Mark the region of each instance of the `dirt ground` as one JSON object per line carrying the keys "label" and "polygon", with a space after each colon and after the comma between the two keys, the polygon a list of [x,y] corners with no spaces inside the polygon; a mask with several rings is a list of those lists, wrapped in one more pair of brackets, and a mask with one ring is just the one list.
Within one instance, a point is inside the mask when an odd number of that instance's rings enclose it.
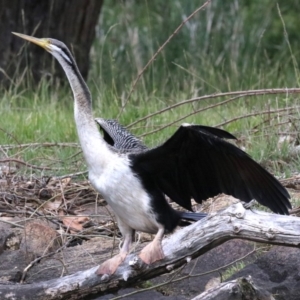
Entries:
{"label": "dirt ground", "polygon": [[[58,179],[52,178],[31,178],[30,180],[15,176],[5,175],[0,178],[0,282],[16,282],[31,283],[56,278],[95,266],[118,251],[121,237],[115,222],[113,214],[110,208],[102,198],[90,185],[87,181],[79,182],[71,178]],[[220,195],[206,201],[200,205],[195,203],[194,208],[198,211],[210,212],[217,211],[239,200],[224,195]],[[299,203],[300,193],[300,176],[296,176],[281,181],[288,188],[293,198],[293,203]],[[137,238],[133,251],[137,251],[143,243],[152,240],[152,235],[140,233]],[[294,207],[290,213],[300,215],[300,207]]]}

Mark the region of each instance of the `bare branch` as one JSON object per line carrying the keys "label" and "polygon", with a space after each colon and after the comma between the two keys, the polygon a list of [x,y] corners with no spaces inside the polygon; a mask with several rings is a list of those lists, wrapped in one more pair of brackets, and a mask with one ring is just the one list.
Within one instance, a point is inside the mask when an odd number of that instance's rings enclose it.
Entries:
{"label": "bare branch", "polygon": [[9,150],[12,149],[19,148],[23,148],[42,147],[73,147],[78,148],[80,147],[78,143],[50,143],[44,142],[46,143],[35,143],[19,144],[15,145],[11,144],[5,145],[1,145],[1,148]]}
{"label": "bare branch", "polygon": [[7,163],[13,162],[24,165],[31,168],[35,169],[44,170],[60,170],[60,168],[41,167],[40,167],[36,165],[30,164],[24,161],[17,159],[12,158],[9,158],[5,159],[1,159],[0,161],[0,165],[1,163],[5,163],[9,162]]}
{"label": "bare branch", "polygon": [[[285,112],[288,112],[288,115],[294,114],[298,114],[298,111],[294,111],[300,106],[294,106],[292,107],[288,107],[279,109],[262,111],[241,115],[231,119],[215,125],[215,127],[220,127],[239,120],[250,117],[255,116],[269,115],[273,114],[277,114]],[[213,107],[220,106],[226,102],[227,102],[231,101],[239,97],[234,97],[220,103],[196,110],[177,119],[164,125],[159,127],[159,128],[152,131],[147,132],[139,136],[139,137],[143,137],[157,132],[162,130],[179,122],[190,116],[197,114],[200,112],[207,110]]]}
{"label": "bare branch", "polygon": [[47,281],[24,285],[0,285],[0,297],[6,299],[30,299],[70,299],[72,294],[72,299],[78,299],[90,294],[102,292],[104,294],[125,286],[129,286],[138,281],[152,278],[173,271],[186,263],[228,240],[238,238],[259,242],[294,247],[300,247],[300,219],[292,216],[282,216],[259,211],[244,210],[246,209],[239,203],[229,207],[225,210],[215,213],[200,221],[178,231],[163,241],[163,250],[166,257],[162,260],[151,265],[147,266],[140,261],[135,254],[129,255],[125,261],[113,276],[109,277],[105,276],[99,277],[95,275],[96,267],[64,277]]}
{"label": "bare branch", "polygon": [[[243,260],[257,251],[256,247],[255,249],[251,251],[242,257],[239,258],[233,261],[226,265],[224,265],[216,269],[211,270],[207,272],[197,274],[193,274],[193,268],[187,275],[174,279],[177,274],[177,270],[174,274],[171,279],[165,282],[146,288],[137,290],[130,293],[124,294],[123,295],[112,298],[111,300],[116,300],[120,299],[140,293],[151,290],[156,289],[169,284],[179,282],[186,279],[195,277],[199,277],[203,276],[223,270],[228,267],[237,263],[238,262]],[[264,248],[260,248],[260,252],[262,249]],[[196,262],[194,266],[195,268],[196,264]]]}
{"label": "bare branch", "polygon": [[294,111],[300,107],[298,106],[294,106],[292,107],[287,107],[279,109],[269,110],[264,111],[254,112],[247,114],[241,115],[221,123],[217,124],[216,127],[220,127],[236,121],[239,120],[250,117],[255,116],[259,116],[271,114],[278,114],[284,112],[288,112],[289,115],[295,113],[299,113]]}
{"label": "bare branch", "polygon": [[[274,89],[261,89],[257,90],[237,91],[211,94],[193,98],[182,101],[169,106],[150,114],[135,121],[127,126],[127,129],[141,122],[170,110],[181,106],[187,104],[200,101],[204,101],[208,99],[213,99],[221,97],[225,97],[229,96],[234,98],[232,98],[224,101],[224,102],[208,107],[209,108],[224,104],[230,101],[240,98],[254,96],[272,94],[287,94],[285,95],[300,93],[300,88],[278,88]],[[169,124],[164,127],[170,126]]]}
{"label": "bare branch", "polygon": [[87,175],[88,173],[88,171],[81,171],[83,172],[78,172],[67,174],[60,176],[55,176],[54,179],[59,180],[66,178],[72,178],[84,175]]}
{"label": "bare branch", "polygon": [[233,299],[232,296],[236,300],[248,299],[265,300],[275,300],[270,293],[262,290],[257,286],[253,282],[251,276],[246,277],[248,278],[240,278],[227,282],[222,283],[217,286],[210,289],[206,291],[191,300],[203,300],[224,299]]}

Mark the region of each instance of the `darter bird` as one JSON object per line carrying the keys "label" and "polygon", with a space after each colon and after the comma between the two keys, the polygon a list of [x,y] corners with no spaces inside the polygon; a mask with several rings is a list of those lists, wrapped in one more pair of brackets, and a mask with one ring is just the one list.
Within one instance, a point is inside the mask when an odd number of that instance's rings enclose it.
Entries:
{"label": "darter bird", "polygon": [[276,213],[287,214],[291,205],[289,201],[290,196],[280,182],[242,150],[223,139],[234,138],[227,131],[204,126],[182,124],[170,138],[158,147],[130,153],[119,151],[106,143],[100,133],[94,120],[92,112],[92,102],[90,92],[79,71],[75,61],[67,47],[60,41],[49,38],[37,38],[15,33],[19,37],[36,44],[43,48],[55,57],[62,67],[69,81],[74,97],[74,116],[81,148],[88,167],[89,179],[94,188],[101,194],[114,211],[124,241],[119,254],[101,264],[96,274],[113,274],[128,254],[135,230],[156,234],[154,240],[141,250],[139,256],[143,262],[149,264],[164,258],[161,242],[165,232],[172,232],[181,220],[181,214],[173,209],[166,200],[165,195],[186,209],[192,210],[191,203],[192,198],[199,203],[220,193],[231,195],[245,202],[249,202],[253,199],[268,207]]}

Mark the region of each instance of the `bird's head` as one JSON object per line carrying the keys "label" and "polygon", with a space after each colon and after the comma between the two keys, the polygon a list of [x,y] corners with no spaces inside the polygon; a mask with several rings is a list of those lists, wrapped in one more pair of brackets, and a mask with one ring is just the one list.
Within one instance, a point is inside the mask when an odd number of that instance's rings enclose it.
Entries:
{"label": "bird's head", "polygon": [[75,63],[73,58],[69,50],[65,44],[55,39],[49,38],[37,38],[23,34],[19,33],[11,32],[15,35],[23,39],[33,43],[41,47],[50,53],[60,61],[62,60],[66,62],[70,65],[74,65]]}

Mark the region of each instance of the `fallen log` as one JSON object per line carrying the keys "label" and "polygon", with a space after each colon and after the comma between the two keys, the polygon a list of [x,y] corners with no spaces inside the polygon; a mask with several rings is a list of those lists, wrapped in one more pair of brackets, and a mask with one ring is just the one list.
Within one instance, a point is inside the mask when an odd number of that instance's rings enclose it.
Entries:
{"label": "fallen log", "polygon": [[0,299],[7,299],[41,300],[46,299],[81,299],[86,296],[92,294],[103,295],[144,280],[146,280],[174,270],[215,247],[231,239],[244,239],[263,243],[294,247],[300,247],[300,219],[296,217],[277,215],[259,211],[246,210],[241,203],[237,203],[222,211],[217,212],[198,222],[179,230],[163,241],[163,250],[165,254],[165,258],[149,266],[146,265],[139,260],[136,254],[130,254],[125,261],[111,277],[104,275],[102,277],[95,275],[97,266],[87,270],[81,271],[71,275],[46,281],[29,284],[0,284]]}
{"label": "fallen log", "polygon": [[242,277],[231,281],[221,283],[215,287],[208,290],[193,298],[192,300],[216,300],[214,299],[223,300],[243,300],[247,299],[258,300],[275,300],[273,296],[268,292],[263,290],[252,282],[251,275],[246,278]]}

